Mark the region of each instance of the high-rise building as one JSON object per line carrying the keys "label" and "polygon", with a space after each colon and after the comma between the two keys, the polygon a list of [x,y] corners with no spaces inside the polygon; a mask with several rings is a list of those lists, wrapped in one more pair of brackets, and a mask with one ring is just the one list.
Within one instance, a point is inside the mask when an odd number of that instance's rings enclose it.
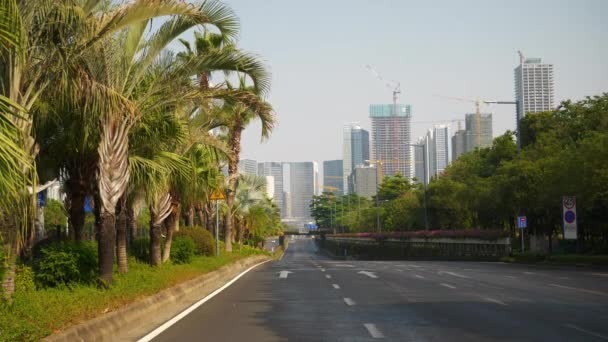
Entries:
{"label": "high-rise building", "polygon": [[431,149],[433,158],[431,160],[432,167],[430,168],[434,171],[432,176],[439,176],[447,167],[451,161],[451,149],[452,151],[450,132],[449,126],[444,125],[440,125],[433,128]]}
{"label": "high-rise building", "polygon": [[377,171],[376,167],[364,166],[357,166],[353,172],[355,181],[355,187],[354,192],[361,196],[371,197],[377,194]]}
{"label": "high-rise building", "polygon": [[452,160],[456,160],[460,155],[466,152],[466,130],[459,129],[459,130],[455,132],[454,136],[452,136]]}
{"label": "high-rise building", "polygon": [[272,176],[264,176],[266,181],[266,189],[265,191],[268,198],[273,199],[275,198],[275,194],[274,177]]}
{"label": "high-rise building", "polygon": [[430,129],[425,136],[419,138],[416,143],[417,147],[415,151],[415,176],[419,183],[424,183],[428,184],[430,180],[431,172],[431,164],[432,156],[431,152],[432,146],[432,132]]}
{"label": "high-rise building", "polygon": [[383,175],[388,176],[394,175],[398,172],[406,177],[411,174],[410,170],[411,166],[411,150],[410,146],[411,138],[411,119],[412,113],[410,105],[397,104],[397,105],[390,104],[388,105],[370,105],[369,111],[372,127],[372,159],[378,160],[382,161]]}
{"label": "high-rise building", "polygon": [[519,112],[522,117],[529,113],[535,113],[554,109],[554,83],[553,64],[544,64],[540,58],[529,58],[525,59],[521,56],[520,61],[520,65],[516,67],[514,71],[515,77],[515,93],[519,106]]}
{"label": "high-rise building", "polygon": [[274,180],[274,196],[273,200],[277,207],[281,209],[281,217],[284,218],[286,214],[286,209],[284,206],[283,197],[282,195],[284,191],[283,172],[283,164],[280,162],[259,162],[258,165],[258,176],[272,176]]}
{"label": "high-rise building", "polygon": [[316,162],[292,162],[290,165],[290,182],[291,204],[291,213],[293,218],[309,220],[311,218],[310,209],[310,205],[314,195],[318,194],[318,166]]}
{"label": "high-rise building", "polygon": [[344,125],[343,130],[343,189],[345,194],[353,191],[352,174],[356,166],[364,165],[365,161],[370,159],[369,136],[369,132],[355,123]]}
{"label": "high-rise building", "polygon": [[237,165],[237,169],[239,174],[258,175],[258,164],[256,160],[248,159],[241,159]]}
{"label": "high-rise building", "polygon": [[488,113],[480,113],[480,136],[479,138],[480,144],[478,144],[477,131],[477,118],[475,113],[470,113],[465,115],[466,139],[465,152],[469,152],[478,147],[482,148],[491,147],[493,138],[492,129],[492,114]]}
{"label": "high-rise building", "polygon": [[323,182],[324,186],[323,191],[327,191],[332,192],[338,196],[342,196],[344,193],[343,164],[343,160],[330,160],[323,162]]}

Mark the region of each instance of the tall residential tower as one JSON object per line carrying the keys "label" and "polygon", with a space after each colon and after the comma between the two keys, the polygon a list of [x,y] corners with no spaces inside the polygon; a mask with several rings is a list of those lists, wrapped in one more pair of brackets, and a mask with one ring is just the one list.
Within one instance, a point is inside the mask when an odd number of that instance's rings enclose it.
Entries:
{"label": "tall residential tower", "polygon": [[343,130],[343,187],[344,193],[349,193],[353,192],[353,173],[356,167],[365,164],[365,161],[370,159],[369,132],[355,123],[344,125]]}

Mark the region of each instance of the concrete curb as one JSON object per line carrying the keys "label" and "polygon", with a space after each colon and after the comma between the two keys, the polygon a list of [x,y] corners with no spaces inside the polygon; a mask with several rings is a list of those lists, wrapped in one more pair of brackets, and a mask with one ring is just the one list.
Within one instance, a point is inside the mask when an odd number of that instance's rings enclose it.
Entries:
{"label": "concrete curb", "polygon": [[217,270],[200,276],[168,289],[163,290],[158,293],[93,319],[77,325],[59,333],[46,337],[42,341],[52,342],[69,341],[136,341],[145,335],[190,306],[222,286],[243,271],[256,264],[271,259],[266,256],[254,256],[239,260],[231,264],[224,266]]}

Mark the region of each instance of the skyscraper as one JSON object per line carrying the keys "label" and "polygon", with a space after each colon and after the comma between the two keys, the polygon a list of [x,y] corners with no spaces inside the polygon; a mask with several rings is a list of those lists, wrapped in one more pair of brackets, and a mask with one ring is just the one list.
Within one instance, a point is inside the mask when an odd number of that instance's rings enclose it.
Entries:
{"label": "skyscraper", "polygon": [[433,176],[439,176],[447,167],[451,161],[451,149],[452,151],[451,143],[450,130],[448,126],[444,125],[440,125],[433,128],[432,140],[431,149],[433,158],[431,160],[432,165],[431,169],[434,171]]}
{"label": "skyscraper", "polygon": [[364,166],[361,165],[356,167],[354,173],[355,185],[354,192],[361,196],[370,197],[376,195],[377,189],[377,171],[376,167]]}
{"label": "skyscraper", "polygon": [[552,64],[544,64],[540,58],[525,58],[520,51],[520,64],[514,69],[515,87],[515,95],[518,102],[518,107],[516,113],[516,129],[518,136],[517,140],[519,145],[520,119],[528,113],[535,113],[554,109],[554,76]]}
{"label": "skyscraper", "polygon": [[432,160],[431,150],[432,148],[432,132],[430,129],[425,136],[419,138],[416,143],[415,156],[415,176],[419,183],[424,183],[428,184],[430,180],[431,172],[431,165],[430,160]]}
{"label": "skyscraper", "polygon": [[481,113],[479,123],[480,121],[480,144],[477,143],[477,121],[476,114],[473,113],[465,114],[466,140],[465,152],[473,151],[477,147],[484,148],[491,147],[493,138],[492,131],[492,114],[488,113]]}
{"label": "skyscraper", "polygon": [[343,189],[345,194],[353,191],[352,176],[355,167],[359,165],[364,165],[365,160],[370,160],[369,137],[369,132],[358,125],[359,124],[352,123],[344,126],[343,129]]}
{"label": "skyscraper", "polygon": [[540,58],[529,58],[525,59],[520,54],[520,65],[514,69],[515,79],[515,94],[519,104],[519,112],[522,117],[529,113],[535,113],[554,109],[554,77],[552,64],[544,64]]}
{"label": "skyscraper", "polygon": [[455,132],[454,136],[450,139],[452,139],[452,160],[456,160],[460,155],[466,152],[466,130],[459,129],[459,130]]}
{"label": "skyscraper", "polygon": [[291,205],[291,213],[293,218],[300,219],[304,221],[311,219],[310,206],[313,196],[317,194],[318,180],[318,166],[316,162],[292,162],[290,165],[290,183]]}
{"label": "skyscraper", "polygon": [[241,159],[238,164],[237,167],[238,173],[243,174],[254,175],[258,175],[258,165],[256,160],[248,159]]}
{"label": "skyscraper", "polygon": [[383,161],[383,175],[388,176],[394,175],[398,172],[407,178],[410,174],[411,162],[411,150],[410,146],[411,136],[411,105],[394,104],[387,105],[370,105],[369,111],[372,127],[372,159]]}
{"label": "skyscraper", "polygon": [[338,196],[342,196],[344,192],[343,169],[343,160],[330,160],[323,162],[323,181],[324,187],[323,191],[327,191],[332,192]]}
{"label": "skyscraper", "polygon": [[287,213],[286,209],[284,206],[283,196],[282,195],[284,191],[283,186],[283,166],[281,162],[259,162],[258,165],[258,176],[272,176],[274,180],[274,195],[273,200],[276,205],[281,209],[281,217],[284,218]]}

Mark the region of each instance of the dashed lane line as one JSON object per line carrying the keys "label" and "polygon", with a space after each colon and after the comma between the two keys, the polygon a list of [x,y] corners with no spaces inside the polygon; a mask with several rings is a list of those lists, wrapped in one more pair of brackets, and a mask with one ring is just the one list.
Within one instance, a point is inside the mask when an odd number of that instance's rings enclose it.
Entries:
{"label": "dashed lane line", "polygon": [[608,294],[607,293],[591,290],[573,287],[556,284],[548,284],[551,286],[566,289],[568,289],[581,292],[592,294],[603,296],[608,296]]}
{"label": "dashed lane line", "polygon": [[324,276],[328,279],[331,279],[333,277],[331,275],[327,274]]}
{"label": "dashed lane line", "polygon": [[508,306],[508,304],[506,304],[506,303],[499,300],[493,299],[494,298],[485,297],[484,299],[487,301],[504,306]]}
{"label": "dashed lane line", "polygon": [[340,286],[337,284],[332,284],[333,288],[336,289],[340,289]]}
{"label": "dashed lane line", "polygon": [[355,301],[350,298],[343,298],[344,301],[347,305],[352,306],[356,305]]}
{"label": "dashed lane line", "polygon": [[451,289],[456,289],[456,287],[449,284],[444,283],[440,283],[440,285]]}
{"label": "dashed lane line", "polygon": [[365,323],[364,326],[367,330],[373,339],[374,338],[383,338],[385,337],[383,333],[377,328],[375,324],[371,323]]}
{"label": "dashed lane line", "polygon": [[565,327],[576,330],[598,338],[604,340],[608,340],[608,337],[592,331],[587,330],[572,324],[566,324]]}

